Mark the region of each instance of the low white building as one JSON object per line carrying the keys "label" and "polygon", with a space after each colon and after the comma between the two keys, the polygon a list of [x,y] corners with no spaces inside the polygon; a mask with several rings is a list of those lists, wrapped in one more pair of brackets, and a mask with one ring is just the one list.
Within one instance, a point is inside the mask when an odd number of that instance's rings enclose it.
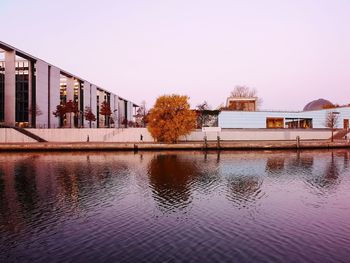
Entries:
{"label": "low white building", "polygon": [[337,115],[337,121],[334,128],[343,129],[349,129],[350,107],[342,107],[338,108],[326,109],[321,110],[293,112],[277,111],[221,111],[218,118],[218,126],[224,129],[235,128],[311,128],[318,129],[327,128],[326,121],[328,114],[331,113]]}

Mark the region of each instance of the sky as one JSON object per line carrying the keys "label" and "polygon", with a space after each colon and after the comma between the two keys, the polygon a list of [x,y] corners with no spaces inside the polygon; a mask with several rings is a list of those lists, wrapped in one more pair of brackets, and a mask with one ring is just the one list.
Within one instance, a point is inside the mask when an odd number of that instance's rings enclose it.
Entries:
{"label": "sky", "polygon": [[97,1],[83,0],[0,0],[0,13],[1,21],[0,40],[57,66],[136,103],[144,100],[150,108],[158,96],[166,94],[189,95],[192,108],[205,100],[214,108],[225,102],[231,90],[238,85],[244,85],[256,89],[263,102],[261,108],[276,110],[300,110],[311,100],[323,98],[339,104],[350,104],[350,1],[346,0],[153,0],[101,0]]}

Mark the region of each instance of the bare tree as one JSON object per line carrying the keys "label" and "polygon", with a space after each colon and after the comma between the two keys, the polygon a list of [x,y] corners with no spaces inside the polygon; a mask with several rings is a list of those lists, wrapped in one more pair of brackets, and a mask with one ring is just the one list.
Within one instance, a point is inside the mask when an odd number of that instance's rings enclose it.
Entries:
{"label": "bare tree", "polygon": [[196,106],[197,118],[197,128],[202,128],[210,119],[210,115],[208,115],[206,111],[210,110],[210,106],[208,105],[207,101],[202,102],[204,103],[199,104]]}
{"label": "bare tree", "polygon": [[231,97],[236,97],[249,98],[253,98],[257,97],[257,93],[256,89],[247,87],[248,86],[235,86],[235,87],[231,93]]}
{"label": "bare tree", "polygon": [[35,114],[35,116],[39,116],[43,114],[43,113],[38,105],[37,106],[37,103],[35,107],[30,107],[29,111],[31,114]]}
{"label": "bare tree", "polygon": [[242,86],[238,85],[231,91],[230,95],[231,97],[246,98],[256,98],[256,103],[258,109],[261,105],[262,105],[263,101],[262,99],[258,97],[256,89],[248,87],[249,86]]}
{"label": "bare tree", "polygon": [[332,134],[331,139],[332,143],[333,142],[333,138],[334,130],[337,126],[339,122],[339,113],[337,112],[328,112],[326,115],[325,126],[331,129]]}

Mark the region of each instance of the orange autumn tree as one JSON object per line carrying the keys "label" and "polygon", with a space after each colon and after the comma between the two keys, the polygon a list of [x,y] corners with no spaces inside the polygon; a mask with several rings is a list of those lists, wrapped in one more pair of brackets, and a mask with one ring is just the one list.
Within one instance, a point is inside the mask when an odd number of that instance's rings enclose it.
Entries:
{"label": "orange autumn tree", "polygon": [[195,128],[196,119],[196,115],[194,111],[190,110],[190,106],[188,102],[189,96],[184,96],[178,95],[172,94],[174,95],[165,95],[158,98],[153,108],[151,109],[147,118],[148,124],[148,129],[151,134],[153,138],[160,142],[175,143],[178,139],[181,136],[189,134],[191,130]]}

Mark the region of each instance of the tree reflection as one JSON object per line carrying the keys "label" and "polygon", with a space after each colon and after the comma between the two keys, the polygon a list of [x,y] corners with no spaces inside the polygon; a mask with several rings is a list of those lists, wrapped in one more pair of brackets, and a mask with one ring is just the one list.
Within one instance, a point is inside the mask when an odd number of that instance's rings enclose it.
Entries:
{"label": "tree reflection", "polygon": [[281,157],[277,157],[275,156],[267,159],[266,166],[266,170],[268,173],[277,174],[282,173],[284,170],[285,158]]}
{"label": "tree reflection", "polygon": [[332,151],[331,156],[331,157],[326,166],[323,173],[318,177],[311,181],[312,185],[316,186],[318,188],[325,188],[323,189],[331,188],[338,184],[339,182],[340,167],[338,165],[333,152]]}
{"label": "tree reflection", "polygon": [[286,166],[286,169],[289,174],[311,174],[312,172],[313,167],[314,163],[314,157],[312,156],[307,155],[303,156],[299,150],[297,153],[297,154],[296,158],[292,158],[288,163]]}
{"label": "tree reflection", "polygon": [[262,182],[258,176],[235,176],[230,177],[228,181],[228,199],[233,202],[238,204],[241,207],[246,207],[249,203],[253,202],[258,198],[261,191],[261,186]]}
{"label": "tree reflection", "polygon": [[196,165],[189,160],[184,160],[176,155],[160,155],[155,156],[150,162],[148,168],[148,173],[151,187],[153,192],[153,196],[160,208],[165,211],[169,211],[175,209],[182,209],[187,207],[191,202],[191,189],[190,184],[194,177],[198,172]]}

